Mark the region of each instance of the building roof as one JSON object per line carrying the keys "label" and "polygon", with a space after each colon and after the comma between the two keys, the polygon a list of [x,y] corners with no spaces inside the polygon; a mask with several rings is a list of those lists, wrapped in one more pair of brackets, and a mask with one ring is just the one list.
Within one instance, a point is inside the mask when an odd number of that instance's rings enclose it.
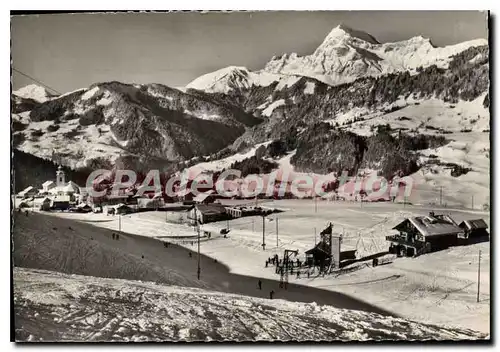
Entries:
{"label": "building roof", "polygon": [[466,220],[461,222],[459,226],[460,227],[462,228],[467,227],[468,230],[482,229],[486,229],[489,227],[483,219],[476,219],[474,220]]}
{"label": "building roof", "polygon": [[445,217],[419,216],[421,217],[411,217],[406,219],[392,229],[399,230],[408,220],[424,237],[435,236],[457,234],[463,232],[463,231],[450,217]]}
{"label": "building roof", "polygon": [[200,193],[193,198],[193,201],[197,202],[201,202],[205,201],[208,197],[214,193],[214,190],[209,190],[209,191],[201,193]]}
{"label": "building roof", "polygon": [[70,196],[66,195],[57,195],[52,198],[53,203],[54,202],[70,202]]}
{"label": "building roof", "polygon": [[46,202],[50,202],[50,198],[46,197],[41,197],[43,198],[36,198],[34,199],[34,203],[37,205],[42,204]]}
{"label": "building roof", "polygon": [[51,185],[54,185],[55,183],[54,181],[48,180],[49,181],[45,181],[42,185],[45,189],[46,188]]}
{"label": "building roof", "polygon": [[196,205],[197,212],[198,211],[203,214],[206,215],[220,214],[225,213],[225,207],[220,205],[213,204],[207,205],[203,204],[200,204]]}
{"label": "building roof", "polygon": [[22,191],[17,194],[21,195],[24,195],[33,190],[34,190],[34,187],[33,186],[29,186]]}

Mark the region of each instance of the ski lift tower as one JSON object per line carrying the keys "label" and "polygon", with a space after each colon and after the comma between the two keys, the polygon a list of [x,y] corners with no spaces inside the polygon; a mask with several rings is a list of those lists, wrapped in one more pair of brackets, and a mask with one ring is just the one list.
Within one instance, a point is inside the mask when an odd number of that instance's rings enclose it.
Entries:
{"label": "ski lift tower", "polygon": [[289,275],[288,271],[288,267],[289,259],[290,261],[292,255],[297,256],[298,254],[298,250],[291,250],[285,249],[284,252],[283,261],[283,265],[281,269],[280,282],[280,287],[285,287],[283,288],[287,289],[288,281],[288,275]]}

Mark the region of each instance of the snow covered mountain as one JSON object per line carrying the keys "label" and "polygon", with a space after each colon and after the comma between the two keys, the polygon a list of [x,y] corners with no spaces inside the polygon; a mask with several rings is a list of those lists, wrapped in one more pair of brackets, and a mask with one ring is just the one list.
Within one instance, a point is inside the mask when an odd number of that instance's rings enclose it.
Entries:
{"label": "snow covered mountain", "polygon": [[[12,94],[14,147],[22,151],[77,168],[103,166],[107,168],[123,160],[162,169],[166,164],[175,169],[193,165],[197,162],[214,161],[247,151],[259,144],[274,141],[285,144],[287,152],[296,152],[288,161],[292,167],[304,172],[327,173],[334,170],[368,168],[389,176],[396,172],[408,173],[420,168],[419,158],[422,148],[444,147],[451,142],[446,135],[472,132],[484,137],[477,152],[483,154],[489,131],[489,49],[485,40],[477,40],[441,48],[434,47],[428,38],[416,37],[401,42],[381,44],[369,34],[342,26],[333,29],[313,54],[302,57],[292,54],[272,59],[263,70],[253,72],[244,67],[232,66],[201,76],[180,90],[157,84],[133,85],[116,82],[100,83],[56,97],[44,97],[43,89],[28,88]],[[391,134],[391,143],[369,137],[377,134],[380,126]],[[460,163],[456,168],[484,169],[482,159],[477,166]],[[388,158],[385,152],[396,153],[401,142],[405,151],[401,155]],[[480,192],[485,193],[484,185],[487,180],[483,180]],[[331,152],[326,158],[321,157],[326,150]],[[416,143],[419,138],[428,142]]]}
{"label": "snow covered mountain", "polygon": [[13,95],[21,98],[30,99],[34,100],[41,103],[46,101],[54,97],[54,95],[50,93],[43,87],[33,84],[32,84],[12,92]]}
{"label": "snow covered mountain", "polygon": [[277,89],[292,85],[300,79],[300,75],[287,75],[271,73],[263,71],[253,72],[244,67],[229,66],[214,72],[203,75],[194,80],[185,87],[189,89],[195,89],[213,93],[228,93],[232,90],[246,90],[252,88],[252,86],[263,87],[267,87],[274,83],[279,82]]}
{"label": "snow covered mountain", "polygon": [[415,74],[418,69],[435,65],[440,68],[447,68],[453,56],[471,47],[487,45],[487,40],[483,39],[474,40],[444,47],[436,47],[432,44],[430,39],[419,36],[403,41],[390,43],[380,43],[370,34],[357,30],[352,29],[344,25],[339,25],[330,32],[319,47],[310,55],[301,57],[294,53],[275,56],[266,64],[263,70],[252,72],[245,68],[232,66],[201,76],[190,83],[186,87],[212,92],[226,93],[233,89],[249,88],[253,85],[258,86],[269,86],[271,83],[302,76],[313,78],[330,85],[336,85],[353,81],[361,77],[378,76],[405,71]]}
{"label": "snow covered mountain", "polygon": [[[113,161],[122,156],[170,161],[184,160],[208,151],[215,152],[231,143],[249,127],[262,121],[232,105],[226,104],[201,92],[195,91],[188,93],[157,84],[141,85],[130,85],[117,82],[95,84],[87,89],[82,89],[37,103],[33,98],[38,97],[39,90],[31,89],[35,96],[26,93],[24,98],[14,97],[14,141],[18,149],[41,157],[52,159],[56,156],[60,157],[65,165],[76,167],[89,166],[94,159],[104,158],[108,161]],[[32,104],[26,105],[27,97],[33,97],[28,100]]]}
{"label": "snow covered mountain", "polygon": [[424,68],[432,65],[436,65],[441,68],[446,68],[452,56],[474,46],[488,45],[485,39],[480,39],[444,47],[434,47],[430,39],[419,36],[403,41],[391,43],[380,43],[369,34],[341,25],[332,30],[313,54],[301,57],[294,53],[272,58],[266,65],[264,70],[271,73],[292,74],[312,77],[332,85],[351,82],[358,78],[368,76],[378,76],[393,73],[407,71],[414,74],[419,66]]}

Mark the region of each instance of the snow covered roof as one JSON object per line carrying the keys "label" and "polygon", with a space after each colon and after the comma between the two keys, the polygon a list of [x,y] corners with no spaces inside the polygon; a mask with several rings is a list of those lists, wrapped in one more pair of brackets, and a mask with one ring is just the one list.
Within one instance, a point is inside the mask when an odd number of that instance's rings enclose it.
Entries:
{"label": "snow covered roof", "polygon": [[463,232],[461,228],[450,219],[440,218],[428,216],[421,216],[419,217],[412,217],[408,218],[393,228],[394,229],[399,230],[403,224],[404,224],[408,221],[423,235],[426,237],[431,236],[435,236],[457,234]]}
{"label": "snow covered roof", "polygon": [[33,190],[34,190],[34,187],[33,186],[29,186],[22,191],[17,194],[22,195],[24,195],[28,193]]}
{"label": "snow covered roof", "polygon": [[471,230],[480,229],[486,229],[489,227],[483,219],[476,219],[474,220],[466,220],[461,222],[459,226],[460,227],[462,228],[467,227],[467,229]]}
{"label": "snow covered roof", "polygon": [[34,199],[34,203],[38,205],[41,204],[48,202],[50,202],[50,198],[46,197],[42,197],[44,198],[36,198]]}
{"label": "snow covered roof", "polygon": [[54,202],[70,202],[70,196],[66,195],[59,195],[55,196],[52,200]]}
{"label": "snow covered roof", "polygon": [[52,181],[49,180],[45,182],[41,185],[45,188],[46,188],[51,185],[56,184],[54,183],[56,182]]}
{"label": "snow covered roof", "polygon": [[193,201],[198,202],[202,202],[206,200],[210,195],[214,193],[214,190],[209,190],[209,191],[198,194],[197,196],[193,198]]}

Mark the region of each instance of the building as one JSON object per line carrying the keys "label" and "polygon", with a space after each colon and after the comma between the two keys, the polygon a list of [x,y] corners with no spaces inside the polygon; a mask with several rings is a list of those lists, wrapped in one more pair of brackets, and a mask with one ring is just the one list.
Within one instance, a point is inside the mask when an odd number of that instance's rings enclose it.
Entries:
{"label": "building", "polygon": [[51,209],[63,210],[67,210],[70,206],[71,198],[69,195],[56,195],[51,198]]}
{"label": "building", "polygon": [[50,210],[51,204],[51,199],[48,197],[43,197],[41,198],[35,198],[34,201],[34,208],[38,210],[41,210],[46,211]]}
{"label": "building", "polygon": [[56,187],[56,185],[54,181],[48,180],[42,184],[42,192],[46,194],[48,194],[50,190]]}
{"label": "building", "polygon": [[193,220],[197,219],[198,223],[202,224],[230,219],[230,216],[227,214],[224,206],[216,204],[212,204],[208,205],[204,204],[197,204],[190,209],[188,215],[188,219]]}
{"label": "building", "polygon": [[446,248],[457,245],[459,236],[463,234],[464,230],[458,226],[452,218],[446,215],[436,215],[431,212],[428,216],[412,217],[406,219],[392,229],[400,232],[395,235],[386,236],[386,240],[391,242],[389,252],[398,254],[398,256],[406,256],[410,257]]}
{"label": "building", "polygon": [[106,205],[104,208],[104,212],[108,215],[117,215],[128,214],[133,212],[132,208],[126,205],[126,204],[120,203],[122,204],[112,205]]}
{"label": "building", "polygon": [[80,192],[80,188],[75,182],[71,181],[66,182],[65,178],[65,174],[63,170],[62,171],[62,166],[59,166],[56,175],[56,184],[52,186],[53,181],[46,181],[43,185],[44,189],[43,190],[44,192],[46,188],[48,193],[53,196],[68,196],[71,202],[76,201]]}
{"label": "building", "polygon": [[206,204],[213,203],[215,199],[214,192],[214,190],[209,190],[209,191],[201,193],[200,193],[193,198],[193,201],[198,204]]}
{"label": "building", "polygon": [[163,208],[165,204],[163,199],[161,198],[151,198],[153,199],[146,197],[134,197],[136,196],[132,197],[135,199],[137,204],[137,208],[142,209],[154,209]]}
{"label": "building", "polygon": [[22,191],[18,193],[18,198],[27,198],[34,197],[38,192],[33,186],[29,186]]}
{"label": "building", "polygon": [[487,230],[488,226],[483,219],[476,219],[474,220],[468,220],[462,221],[459,225],[460,228],[464,230],[463,238],[467,239],[489,237],[489,234]]}

